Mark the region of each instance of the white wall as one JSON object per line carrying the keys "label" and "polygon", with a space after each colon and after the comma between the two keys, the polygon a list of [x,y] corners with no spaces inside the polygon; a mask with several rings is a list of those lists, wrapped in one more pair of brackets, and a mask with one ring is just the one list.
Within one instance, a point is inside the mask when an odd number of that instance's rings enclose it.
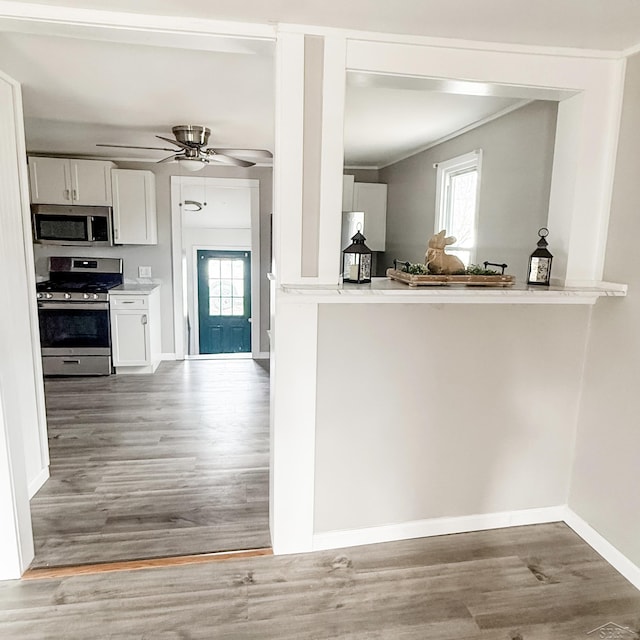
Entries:
{"label": "white wall", "polygon": [[319,306],[315,497],[314,533],[370,527],[438,517],[478,514],[562,505],[567,499],[589,307],[505,305],[334,305]]}
{"label": "white wall", "polygon": [[[152,170],[156,176],[158,228],[158,244],[154,246],[121,246],[102,248],[86,248],[35,246],[36,270],[41,277],[47,276],[47,257],[51,255],[78,255],[123,257],[126,280],[135,281],[138,275],[138,266],[151,266],[153,278],[161,282],[162,352],[174,353],[173,300],[171,261],[171,212],[170,181],[171,175],[180,175],[179,167],[172,163],[163,164],[132,162],[117,162],[119,168]],[[268,167],[253,167],[245,169],[233,167],[207,167],[197,174],[204,177],[256,179],[260,181],[260,218],[261,272],[260,351],[269,351],[267,332],[269,324],[269,289],[265,274],[270,270],[270,218],[272,210],[272,169]]]}
{"label": "white wall", "polygon": [[[386,266],[391,266],[394,258],[423,263],[428,239],[435,232],[436,170],[433,165],[477,149],[483,150],[480,192],[476,264],[486,261],[509,264],[507,273],[515,275],[518,281],[525,280],[529,254],[535,249],[538,228],[547,225],[557,111],[557,102],[536,101],[517,110],[425,151],[380,170],[380,181],[388,183]],[[553,251],[553,228],[549,242]]]}
{"label": "white wall", "polygon": [[575,512],[638,566],[640,566],[640,488],[638,455],[640,451],[640,395],[637,388],[640,378],[640,270],[638,266],[638,239],[640,235],[640,189],[638,153],[640,146],[640,54],[628,60],[623,109],[604,275],[605,279],[627,282],[629,287],[628,297],[595,306],[591,328],[582,397],[575,460],[569,505]]}

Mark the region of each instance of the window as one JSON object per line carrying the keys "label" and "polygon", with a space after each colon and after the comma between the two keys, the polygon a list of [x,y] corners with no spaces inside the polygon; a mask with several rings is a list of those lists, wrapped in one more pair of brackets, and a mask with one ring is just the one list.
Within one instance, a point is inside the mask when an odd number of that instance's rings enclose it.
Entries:
{"label": "window", "polygon": [[209,310],[209,316],[244,316],[244,280],[245,276],[243,259],[209,259],[208,264]]}
{"label": "window", "polygon": [[445,229],[448,236],[456,237],[456,242],[447,248],[447,252],[460,258],[467,266],[475,260],[477,237],[478,198],[480,182],[482,151],[478,150],[435,165],[437,169],[436,184],[436,202],[435,233]]}

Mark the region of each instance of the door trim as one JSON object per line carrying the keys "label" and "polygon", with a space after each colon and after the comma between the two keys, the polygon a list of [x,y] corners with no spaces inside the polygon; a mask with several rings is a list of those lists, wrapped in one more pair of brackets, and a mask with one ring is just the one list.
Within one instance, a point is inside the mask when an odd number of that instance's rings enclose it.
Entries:
{"label": "door trim", "polygon": [[[188,340],[186,320],[189,310],[188,306],[186,280],[189,276],[186,266],[187,262],[186,255],[182,248],[182,213],[180,205],[180,186],[182,179],[194,176],[171,176],[171,230],[173,301],[174,335],[175,352],[177,361],[186,359],[188,351],[186,347]],[[251,226],[251,247],[221,246],[199,248],[218,250],[251,250],[251,279],[252,283],[251,302],[252,307],[251,350],[252,359],[258,358],[262,352],[260,346],[260,233],[260,181],[256,179],[232,178],[220,178],[204,176],[199,180],[206,179],[208,183],[222,188],[250,188]]]}

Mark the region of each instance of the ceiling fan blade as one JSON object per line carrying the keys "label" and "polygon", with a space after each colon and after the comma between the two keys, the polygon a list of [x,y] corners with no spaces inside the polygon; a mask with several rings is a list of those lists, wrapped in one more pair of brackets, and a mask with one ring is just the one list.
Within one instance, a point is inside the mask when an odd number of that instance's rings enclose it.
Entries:
{"label": "ceiling fan blade", "polygon": [[255,165],[255,163],[243,160],[222,154],[216,153],[208,153],[207,156],[208,160],[224,164],[241,167],[250,167]]}
{"label": "ceiling fan blade", "polygon": [[102,147],[108,147],[119,148],[134,149],[157,150],[167,151],[171,151],[175,152],[175,149],[167,148],[152,147],[129,145],[107,144],[101,144],[99,143],[95,146]]}
{"label": "ceiling fan blade", "polygon": [[157,163],[164,163],[173,161],[182,156],[181,154],[174,154],[172,155],[167,157],[161,160],[157,161]]}
{"label": "ceiling fan blade", "polygon": [[248,158],[265,159],[273,158],[273,155],[270,151],[262,149],[243,149],[218,148],[214,149],[207,149],[206,151],[229,156],[239,156]]}
{"label": "ceiling fan blade", "polygon": [[196,148],[185,143],[160,136],[157,135],[156,137],[172,144],[183,149],[192,149]]}

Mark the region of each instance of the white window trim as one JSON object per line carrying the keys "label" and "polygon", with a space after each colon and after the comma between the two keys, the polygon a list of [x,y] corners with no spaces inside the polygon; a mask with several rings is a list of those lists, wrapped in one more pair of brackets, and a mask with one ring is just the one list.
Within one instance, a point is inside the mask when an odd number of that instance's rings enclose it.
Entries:
{"label": "white window trim", "polygon": [[[443,229],[446,229],[446,224],[443,220],[443,215],[442,206],[446,197],[446,177],[450,173],[472,168],[477,168],[477,185],[474,221],[474,225],[476,238],[476,244],[470,251],[470,255],[469,264],[475,263],[477,250],[477,236],[479,217],[480,195],[480,189],[482,174],[482,149],[478,149],[471,152],[434,164],[434,168],[436,168],[436,200],[434,222],[434,233],[437,233]],[[450,248],[468,251],[468,249],[451,245]]]}

